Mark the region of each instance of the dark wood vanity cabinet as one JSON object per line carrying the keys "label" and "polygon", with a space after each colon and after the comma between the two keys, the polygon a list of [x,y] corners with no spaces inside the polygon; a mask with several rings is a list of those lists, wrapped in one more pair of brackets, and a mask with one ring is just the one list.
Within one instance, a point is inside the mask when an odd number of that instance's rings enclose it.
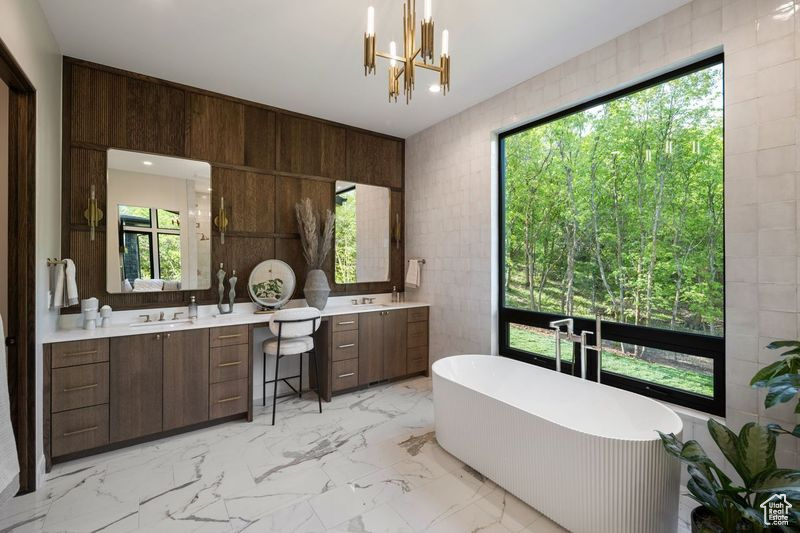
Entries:
{"label": "dark wood vanity cabinet", "polygon": [[383,311],[383,354],[384,379],[392,379],[406,375],[407,325],[407,310]]}
{"label": "dark wood vanity cabinet", "polygon": [[156,333],[149,333],[44,345],[44,443],[48,469],[55,460],[94,453],[183,428],[190,428],[213,420],[245,415],[250,419],[249,386],[251,381],[250,330],[247,325]]}
{"label": "dark wood vanity cabinet", "polygon": [[209,419],[208,403],[209,391],[209,330],[190,330],[163,334],[163,430],[169,430],[202,422]]}
{"label": "dark wood vanity cabinet", "polygon": [[379,382],[428,372],[428,307],[413,307],[406,309],[396,309],[335,316],[328,318],[320,330],[322,334],[318,341],[323,358],[323,371],[327,377],[323,384],[323,397],[329,402],[332,394]]}
{"label": "dark wood vanity cabinet", "polygon": [[159,432],[163,427],[162,409],[163,401],[163,347],[162,334],[144,334],[110,339],[110,350],[112,357],[110,368],[110,443],[119,442]]}

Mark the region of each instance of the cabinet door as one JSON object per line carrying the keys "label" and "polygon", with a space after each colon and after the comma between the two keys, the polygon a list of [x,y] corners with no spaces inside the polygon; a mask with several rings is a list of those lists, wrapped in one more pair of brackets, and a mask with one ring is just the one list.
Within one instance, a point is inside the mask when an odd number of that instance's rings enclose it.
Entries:
{"label": "cabinet door", "polygon": [[407,347],[407,310],[383,311],[383,379],[391,379],[406,375]]}
{"label": "cabinet door", "polygon": [[149,334],[114,338],[110,339],[110,442],[118,442],[162,431],[162,334]]}
{"label": "cabinet door", "polygon": [[207,329],[168,333],[163,335],[163,429],[168,430],[193,424],[208,420],[209,368],[209,333]]}
{"label": "cabinet door", "polygon": [[383,355],[384,343],[383,312],[372,312],[359,315],[358,334],[359,353],[358,363],[358,384],[361,385],[379,381],[383,379]]}

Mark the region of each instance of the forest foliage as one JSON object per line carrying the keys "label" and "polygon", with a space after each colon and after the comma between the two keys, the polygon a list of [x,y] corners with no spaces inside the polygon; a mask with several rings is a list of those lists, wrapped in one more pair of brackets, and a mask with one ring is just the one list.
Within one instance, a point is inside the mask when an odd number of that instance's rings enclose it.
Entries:
{"label": "forest foliage", "polygon": [[534,127],[504,138],[505,230],[505,302],[510,307],[577,316],[603,315],[606,320],[715,335],[723,335],[723,128],[722,68],[719,64]]}

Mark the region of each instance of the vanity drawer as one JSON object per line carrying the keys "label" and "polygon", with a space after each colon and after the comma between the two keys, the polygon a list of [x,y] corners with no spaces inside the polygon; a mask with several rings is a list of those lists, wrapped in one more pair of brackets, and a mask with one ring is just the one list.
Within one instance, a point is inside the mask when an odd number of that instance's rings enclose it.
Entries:
{"label": "vanity drawer", "polygon": [[429,307],[419,307],[417,308],[412,308],[408,309],[407,322],[416,322],[427,321],[429,316]]}
{"label": "vanity drawer", "polygon": [[229,326],[213,328],[210,331],[210,345],[212,348],[217,347],[228,346],[240,344],[245,344],[249,343],[249,333],[247,324],[240,326]]}
{"label": "vanity drawer", "polygon": [[332,327],[332,331],[335,332],[357,330],[358,328],[358,314],[350,314],[348,315],[343,315],[331,317]]}
{"label": "vanity drawer", "polygon": [[209,403],[209,419],[219,418],[247,411],[248,383],[248,379],[238,379],[240,380],[228,381],[210,385]]}
{"label": "vanity drawer", "polygon": [[250,347],[247,343],[242,345],[227,346],[212,348],[210,352],[210,383],[216,383],[226,381],[242,379],[248,377],[248,354]]}
{"label": "vanity drawer", "polygon": [[109,362],[71,367],[61,368],[52,370],[51,401],[53,413],[102,404],[107,404],[109,400]]}
{"label": "vanity drawer", "polygon": [[106,445],[109,441],[109,410],[108,405],[99,405],[65,412],[57,413],[52,416],[52,424],[51,443],[53,456],[58,456]]}
{"label": "vanity drawer", "polygon": [[358,330],[351,330],[349,331],[344,331],[333,333],[332,358],[331,356],[332,361],[340,361],[357,358],[359,354],[358,349]]}
{"label": "vanity drawer", "polygon": [[427,345],[422,347],[410,348],[407,353],[407,373],[410,374],[428,371],[428,349]]}
{"label": "vanity drawer", "polygon": [[80,341],[61,343],[56,343],[51,345],[52,360],[51,367],[56,368],[109,361],[109,344],[108,339],[96,339],[98,340]]}
{"label": "vanity drawer", "polygon": [[414,322],[408,324],[407,337],[407,348],[414,348],[428,345],[428,322]]}
{"label": "vanity drawer", "polygon": [[348,360],[332,362],[332,390],[337,391],[356,387],[358,384],[358,359],[350,359]]}

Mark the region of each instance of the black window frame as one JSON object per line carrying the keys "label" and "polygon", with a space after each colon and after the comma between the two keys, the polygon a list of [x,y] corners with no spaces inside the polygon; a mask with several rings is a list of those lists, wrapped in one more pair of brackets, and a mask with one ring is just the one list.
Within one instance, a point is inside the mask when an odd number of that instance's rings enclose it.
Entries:
{"label": "black window frame", "polygon": [[[509,343],[511,324],[549,329],[549,321],[565,318],[565,315],[506,307],[504,286],[506,229],[505,224],[505,139],[513,135],[554,121],[713,66],[721,65],[723,70],[723,107],[725,98],[724,75],[724,54],[720,53],[659,75],[502,132],[498,136],[498,292],[498,353],[502,356],[555,370],[555,359],[512,348]],[[602,335],[604,340],[617,341],[708,358],[713,361],[713,375],[714,393],[713,398],[602,370],[601,383],[664,401],[719,416],[725,416],[725,336],[727,329],[725,306],[725,291],[723,286],[723,313],[724,334],[720,337],[644,326],[602,321]],[[562,372],[580,376],[580,360],[576,345],[572,363],[562,360]],[[573,317],[575,331],[595,330],[594,319]],[[587,379],[597,379],[596,357],[589,356],[588,360]],[[723,199],[725,188],[725,165],[723,157]],[[725,129],[723,112],[723,151],[725,140]],[[722,238],[723,251],[725,246],[725,232],[723,227]],[[723,274],[726,266],[723,252]],[[725,209],[723,200],[723,221]]]}

